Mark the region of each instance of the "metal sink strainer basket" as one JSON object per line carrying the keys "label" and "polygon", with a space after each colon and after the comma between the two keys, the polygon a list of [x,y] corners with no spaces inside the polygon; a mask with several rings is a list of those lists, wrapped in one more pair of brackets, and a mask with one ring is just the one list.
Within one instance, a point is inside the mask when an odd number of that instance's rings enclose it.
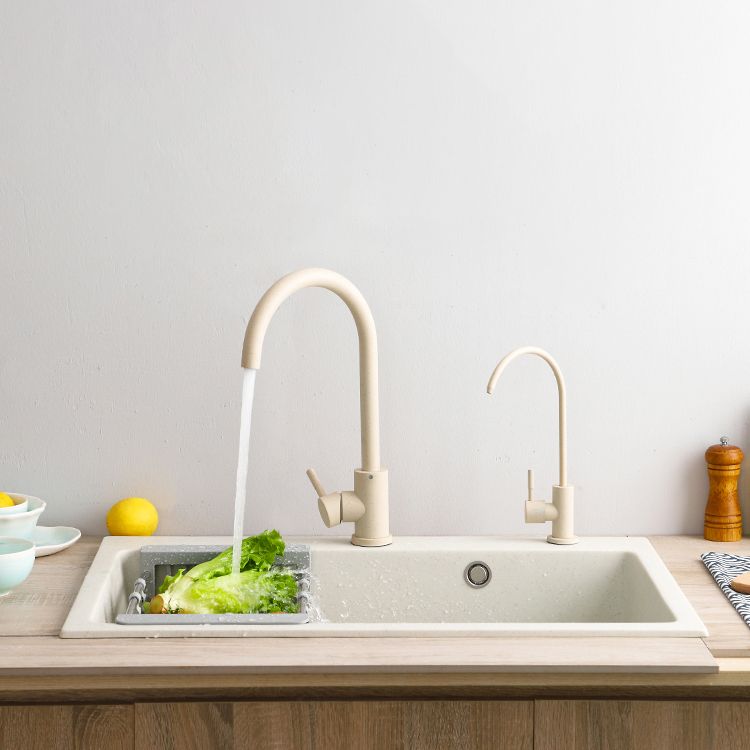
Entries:
{"label": "metal sink strainer basket", "polygon": [[284,556],[276,560],[276,565],[288,568],[293,571],[298,584],[298,612],[293,614],[217,614],[153,615],[141,613],[141,605],[144,600],[152,598],[167,575],[173,575],[181,568],[190,568],[214,557],[224,550],[225,546],[200,545],[190,546],[165,546],[153,545],[141,547],[140,554],[141,577],[136,580],[129,596],[126,611],[116,615],[115,623],[123,625],[285,625],[303,624],[309,622],[310,560],[309,545],[287,545]]}

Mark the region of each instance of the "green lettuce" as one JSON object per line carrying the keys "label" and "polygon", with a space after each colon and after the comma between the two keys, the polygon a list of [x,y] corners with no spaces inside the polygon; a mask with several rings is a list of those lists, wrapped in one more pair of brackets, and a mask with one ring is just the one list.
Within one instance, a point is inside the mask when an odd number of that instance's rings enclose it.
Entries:
{"label": "green lettuce", "polygon": [[163,607],[168,613],[179,614],[272,613],[297,611],[297,582],[293,575],[283,570],[263,571],[249,570],[243,572],[205,580],[196,581],[183,587],[177,586],[162,594]]}
{"label": "green lettuce", "polygon": [[[251,570],[269,571],[277,556],[283,556],[285,549],[285,544],[279,532],[275,529],[265,531],[258,535],[243,539],[241,551],[240,571]],[[160,594],[166,592],[172,584],[179,580],[184,574],[193,581],[205,580],[230,574],[232,570],[232,558],[233,548],[230,547],[212,559],[195,566],[185,573],[185,569],[181,569],[173,576],[166,576],[159,590]]]}
{"label": "green lettuce", "polygon": [[188,570],[180,569],[174,576],[167,576],[159,589],[159,594],[151,600],[149,611],[153,613],[188,614],[256,613],[297,612],[297,583],[295,578],[287,569],[271,569],[278,555],[283,556],[286,545],[277,530],[269,530],[255,536],[245,538],[242,543],[240,573],[232,574],[232,547],[228,548],[215,557]]}

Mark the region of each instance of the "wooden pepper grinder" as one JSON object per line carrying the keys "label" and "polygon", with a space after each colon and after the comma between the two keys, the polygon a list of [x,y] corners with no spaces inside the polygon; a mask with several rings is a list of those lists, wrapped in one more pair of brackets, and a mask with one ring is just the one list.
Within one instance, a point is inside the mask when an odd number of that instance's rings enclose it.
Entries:
{"label": "wooden pepper grinder", "polygon": [[711,541],[726,542],[740,541],[742,537],[742,517],[738,491],[738,481],[744,456],[740,447],[728,445],[727,437],[722,437],[719,444],[710,446],[705,453],[710,487],[704,522],[704,538]]}

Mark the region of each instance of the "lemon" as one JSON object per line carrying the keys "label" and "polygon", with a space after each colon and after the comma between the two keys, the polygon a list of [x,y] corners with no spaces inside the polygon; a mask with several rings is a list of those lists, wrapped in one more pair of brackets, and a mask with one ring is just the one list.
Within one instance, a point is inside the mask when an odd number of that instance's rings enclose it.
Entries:
{"label": "lemon", "polygon": [[158,513],[154,505],[147,498],[131,497],[119,501],[112,506],[107,513],[106,524],[111,535],[126,536],[148,536],[154,533],[158,524]]}
{"label": "lemon", "polygon": [[15,500],[6,493],[0,491],[0,507],[10,507],[15,505]]}

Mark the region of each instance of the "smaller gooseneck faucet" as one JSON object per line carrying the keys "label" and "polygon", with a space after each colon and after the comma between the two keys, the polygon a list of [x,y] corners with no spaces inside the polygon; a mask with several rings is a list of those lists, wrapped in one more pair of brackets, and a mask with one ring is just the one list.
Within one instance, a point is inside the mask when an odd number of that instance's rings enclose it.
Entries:
{"label": "smaller gooseneck faucet", "polygon": [[348,279],[333,271],[317,268],[308,268],[291,273],[281,278],[268,289],[258,303],[248,323],[243,346],[242,363],[243,368],[259,370],[263,343],[271,319],[281,304],[291,295],[303,288],[320,287],[333,292],[343,300],[354,318],[359,340],[361,441],[361,468],[354,470],[354,491],[325,492],[314,470],[308,469],[307,474],[318,496],[318,508],[325,525],[330,528],[344,522],[354,522],[353,544],[360,546],[384,546],[393,542],[389,530],[388,473],[380,464],[379,414],[378,401],[378,356],[376,331],[370,308],[361,293]]}
{"label": "smaller gooseneck faucet", "polygon": [[552,503],[533,499],[534,486],[532,469],[528,470],[528,498],[525,504],[525,518],[527,523],[537,523],[552,522],[552,533],[546,538],[549,543],[564,545],[576,544],[579,540],[574,533],[574,487],[567,484],[566,404],[566,396],[565,385],[562,373],[557,363],[549,353],[537,347],[526,346],[515,349],[500,361],[493,372],[487,386],[487,393],[492,394],[498,379],[507,366],[518,357],[528,354],[540,357],[551,367],[557,382],[559,402],[559,484],[552,487]]}

